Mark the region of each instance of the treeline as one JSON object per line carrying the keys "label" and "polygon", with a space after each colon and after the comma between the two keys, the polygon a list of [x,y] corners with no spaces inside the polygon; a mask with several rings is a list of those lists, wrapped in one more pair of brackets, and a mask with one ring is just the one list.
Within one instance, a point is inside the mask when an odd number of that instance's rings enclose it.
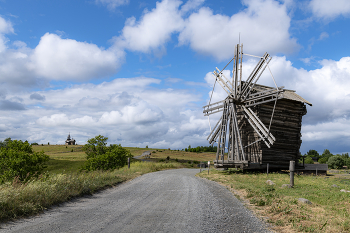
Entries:
{"label": "treeline", "polygon": [[185,150],[187,152],[198,152],[196,153],[203,152],[216,152],[217,150],[217,146],[198,146],[194,148],[190,147],[192,146],[190,144],[189,147],[182,150]]}
{"label": "treeline", "polygon": [[[350,167],[350,158],[349,153],[335,154],[337,155],[332,154],[328,149],[325,149],[321,155],[315,150],[309,150],[307,153],[303,155],[304,159],[304,163],[309,164],[313,164],[315,159],[318,163],[323,164],[328,164],[329,167],[333,169],[338,169],[343,167],[344,166]],[[303,160],[299,161],[302,162],[302,161]]]}

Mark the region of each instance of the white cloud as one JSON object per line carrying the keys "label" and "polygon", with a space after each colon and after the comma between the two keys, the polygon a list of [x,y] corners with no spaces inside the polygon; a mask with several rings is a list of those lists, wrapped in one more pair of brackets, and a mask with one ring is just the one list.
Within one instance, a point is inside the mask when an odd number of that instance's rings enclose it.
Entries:
{"label": "white cloud", "polygon": [[125,5],[129,3],[129,0],[95,0],[96,5],[97,4],[101,4],[107,6],[107,7],[109,10],[113,10],[117,7],[123,5]]}
{"label": "white cloud", "polygon": [[164,44],[169,41],[173,33],[182,30],[183,26],[183,20],[178,10],[178,8],[182,1],[174,0],[164,0],[161,2],[157,2],[155,7],[151,12],[146,11],[138,22],[135,17],[128,18],[120,36],[114,38],[116,46],[119,47],[128,49],[132,51],[137,51],[146,53],[164,50]]}
{"label": "white cloud", "polygon": [[6,45],[7,39],[4,35],[5,34],[14,33],[14,29],[11,22],[6,20],[0,16],[0,53],[4,51],[6,49]]}
{"label": "white cloud", "polygon": [[115,73],[121,64],[123,53],[116,53],[115,51],[102,49],[98,47],[94,44],[90,44],[85,42],[80,42],[70,39],[63,39],[55,34],[46,33],[41,39],[37,47],[35,48],[31,57],[31,61],[30,68],[35,70],[36,73],[41,76],[46,78],[60,80],[66,80],[68,81],[72,79],[75,81],[87,80],[94,78],[103,77]]}
{"label": "white cloud", "polygon": [[338,0],[334,2],[330,2],[329,0],[311,0],[309,4],[309,6],[314,16],[319,17],[317,18],[329,19],[327,20],[333,19],[341,15],[346,17],[350,16],[350,1],[346,0]]}
{"label": "white cloud", "polygon": [[291,20],[288,14],[287,6],[276,1],[270,0],[261,0],[255,1],[247,0],[242,2],[248,7],[230,17],[225,15],[217,14],[213,14],[213,11],[209,8],[204,7],[200,9],[198,13],[194,13],[190,15],[185,24],[185,29],[179,34],[179,43],[182,45],[189,44],[192,49],[202,54],[213,56],[219,60],[223,60],[228,59],[233,56],[234,47],[238,40],[239,32],[241,36],[241,41],[244,44],[245,52],[260,55],[267,51],[272,54],[277,53],[291,53],[298,49],[298,45],[295,38],[290,38],[289,29]]}
{"label": "white cloud", "polygon": [[[52,144],[63,143],[68,132],[81,144],[89,138],[101,134],[110,138],[109,143],[120,143],[131,146],[154,146],[165,140],[168,146],[180,148],[190,143],[190,136],[195,135],[197,142],[201,136],[204,140],[208,122],[203,120],[200,106],[195,108],[194,103],[201,101],[201,96],[186,90],[165,89],[150,87],[161,83],[158,79],[139,77],[126,79],[117,79],[97,85],[91,84],[84,84],[76,85],[63,89],[31,92],[26,94],[22,94],[17,97],[23,99],[22,104],[28,108],[20,115],[15,113],[7,114],[8,118],[2,117],[2,123],[14,126],[8,127],[6,131],[0,132],[0,137],[9,137],[34,140],[41,144],[48,141]],[[36,105],[38,101],[34,96],[39,97],[45,96],[45,101],[40,101],[40,106]],[[8,94],[7,98],[12,99],[16,96]]]}
{"label": "white cloud", "polygon": [[188,0],[183,6],[182,4],[181,11],[183,13],[185,13],[196,9],[200,6],[206,1],[204,0]]}
{"label": "white cloud", "polygon": [[319,37],[319,40],[321,40],[325,39],[329,37],[329,34],[326,32],[322,32]]}

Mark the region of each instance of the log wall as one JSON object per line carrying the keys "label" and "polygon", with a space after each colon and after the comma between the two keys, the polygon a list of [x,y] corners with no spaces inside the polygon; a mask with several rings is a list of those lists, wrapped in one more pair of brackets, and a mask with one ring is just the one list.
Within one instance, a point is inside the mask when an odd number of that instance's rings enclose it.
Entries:
{"label": "log wall", "polygon": [[[286,99],[282,99],[277,101],[277,102],[270,130],[272,134],[276,139],[273,145],[269,149],[263,141],[256,143],[249,147],[245,148],[245,153],[249,161],[253,163],[267,164],[274,165],[283,168],[288,168],[290,160],[298,161],[300,157],[301,135],[302,116],[306,114],[306,107],[304,103]],[[243,145],[247,145],[254,142],[260,138],[247,121],[240,113],[239,125],[242,135],[241,134]],[[274,102],[265,103],[252,108],[261,121],[264,123],[267,128],[269,127],[271,116],[273,110]]]}

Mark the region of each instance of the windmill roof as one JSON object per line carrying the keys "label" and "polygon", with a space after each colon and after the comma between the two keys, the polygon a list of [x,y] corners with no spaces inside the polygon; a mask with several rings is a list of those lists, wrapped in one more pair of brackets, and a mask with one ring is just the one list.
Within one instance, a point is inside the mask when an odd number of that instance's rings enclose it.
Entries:
{"label": "windmill roof", "polygon": [[[312,104],[303,98],[299,95],[293,90],[284,89],[283,95],[283,99],[287,99],[300,102],[305,103],[311,106],[312,106]],[[258,90],[256,91],[261,91],[271,89],[275,89],[275,88],[258,84],[255,84],[253,89]]]}

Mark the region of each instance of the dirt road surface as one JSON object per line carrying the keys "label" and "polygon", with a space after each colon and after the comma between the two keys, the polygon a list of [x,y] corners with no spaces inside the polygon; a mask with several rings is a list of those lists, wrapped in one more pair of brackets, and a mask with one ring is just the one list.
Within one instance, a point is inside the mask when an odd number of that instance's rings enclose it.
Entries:
{"label": "dirt road surface", "polygon": [[214,182],[199,178],[194,176],[200,169],[177,169],[146,174],[116,187],[105,190],[92,196],[79,198],[49,210],[35,217],[0,225],[0,232],[26,232],[30,233],[47,232],[156,232],[258,232],[270,232],[265,224],[257,218],[234,197],[230,191]]}

